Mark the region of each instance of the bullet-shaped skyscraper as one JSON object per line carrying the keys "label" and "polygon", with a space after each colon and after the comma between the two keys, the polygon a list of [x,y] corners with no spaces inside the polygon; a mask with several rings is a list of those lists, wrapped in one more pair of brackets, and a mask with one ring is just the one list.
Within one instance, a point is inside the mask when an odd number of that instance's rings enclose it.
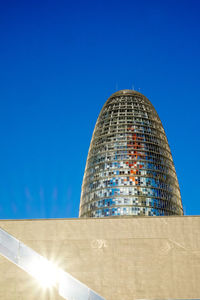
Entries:
{"label": "bullet-shaped skyscraper", "polygon": [[121,90],[111,95],[104,105],[97,120],[90,146],[83,180],[79,216],[82,217],[100,217],[145,215],[150,216],[177,215],[183,215],[182,205],[179,186],[170,149],[168,143],[164,129],[157,113],[150,101],[145,96],[138,92],[131,90]]}

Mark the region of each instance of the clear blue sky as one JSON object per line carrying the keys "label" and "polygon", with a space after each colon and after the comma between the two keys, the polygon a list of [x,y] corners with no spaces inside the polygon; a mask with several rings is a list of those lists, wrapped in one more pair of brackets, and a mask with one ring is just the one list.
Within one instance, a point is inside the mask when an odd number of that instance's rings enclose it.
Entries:
{"label": "clear blue sky", "polygon": [[159,0],[121,1],[20,1],[2,1],[0,12],[0,218],[39,218],[78,217],[81,186],[89,144],[97,117],[106,99],[118,89],[134,88],[140,91],[149,98],[157,110],[165,128],[173,156],[180,185],[184,210],[187,215],[200,214],[200,152],[200,127],[199,123],[200,99],[200,1],[189,0],[163,1]]}

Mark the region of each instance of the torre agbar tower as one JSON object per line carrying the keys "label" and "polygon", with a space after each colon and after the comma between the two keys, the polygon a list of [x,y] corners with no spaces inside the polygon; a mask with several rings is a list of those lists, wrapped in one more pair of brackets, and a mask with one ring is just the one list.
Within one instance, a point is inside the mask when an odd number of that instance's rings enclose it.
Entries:
{"label": "torre agbar tower", "polygon": [[111,95],[104,105],[97,120],[93,134],[89,150],[82,186],[81,198],[79,216],[86,217],[135,216],[142,216],[140,215],[154,216],[183,215],[182,203],[181,199],[179,186],[172,157],[164,129],[157,113],[150,101],[145,96],[138,92],[131,90],[121,90]]}

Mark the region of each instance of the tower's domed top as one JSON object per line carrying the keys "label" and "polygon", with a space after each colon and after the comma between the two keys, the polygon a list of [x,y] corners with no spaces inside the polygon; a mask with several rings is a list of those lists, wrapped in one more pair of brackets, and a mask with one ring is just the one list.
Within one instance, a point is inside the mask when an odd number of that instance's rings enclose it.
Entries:
{"label": "tower's domed top", "polygon": [[114,96],[129,95],[133,95],[138,94],[144,96],[139,92],[134,90],[128,89],[123,89],[125,90],[120,90],[112,94],[109,98],[113,97]]}
{"label": "tower's domed top", "polygon": [[145,96],[138,92],[133,90],[121,90],[111,95],[103,106],[97,121],[92,138],[89,151],[83,180],[79,215],[82,217],[99,217],[133,215],[146,215],[150,216],[173,215],[182,215],[183,211],[179,187],[171,153],[163,127],[158,115],[150,101]]}

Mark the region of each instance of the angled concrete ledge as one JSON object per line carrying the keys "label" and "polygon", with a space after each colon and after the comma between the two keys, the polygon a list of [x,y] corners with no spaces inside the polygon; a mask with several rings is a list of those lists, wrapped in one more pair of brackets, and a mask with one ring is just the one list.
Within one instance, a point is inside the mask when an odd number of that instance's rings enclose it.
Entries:
{"label": "angled concrete ledge", "polygon": [[[65,271],[69,273],[108,300],[158,299],[198,299],[200,295],[200,216],[173,216],[169,217],[140,217],[93,219],[95,218],[71,219],[34,220],[0,220],[0,227],[18,239],[41,255],[54,262]],[[0,299],[7,300],[56,299],[63,299],[53,290],[42,290],[37,281],[2,256],[0,256]]]}

